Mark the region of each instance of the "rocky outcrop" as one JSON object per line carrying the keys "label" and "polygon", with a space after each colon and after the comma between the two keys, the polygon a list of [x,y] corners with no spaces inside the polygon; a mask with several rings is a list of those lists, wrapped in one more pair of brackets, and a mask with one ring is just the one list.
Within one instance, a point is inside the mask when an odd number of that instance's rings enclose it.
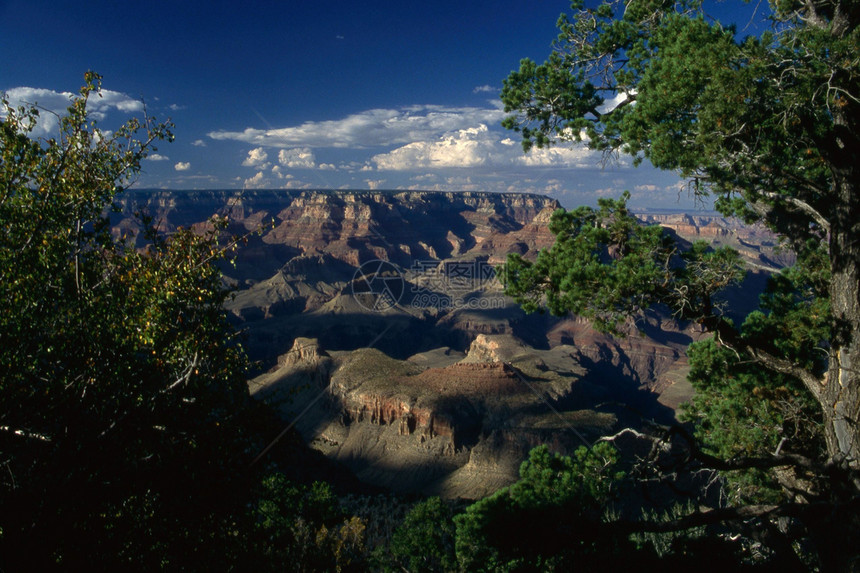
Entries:
{"label": "rocky outcrop", "polygon": [[[686,364],[685,352],[687,346],[700,335],[700,329],[651,316],[649,325],[645,317],[637,324],[631,321],[621,326],[622,336],[613,336],[597,332],[587,319],[577,317],[560,321],[547,333],[551,344],[566,344],[576,347],[579,356],[594,362],[615,367],[619,374],[651,389],[658,385],[663,374],[681,360]],[[653,336],[645,335],[646,328]]]}
{"label": "rocky outcrop", "polygon": [[642,222],[651,225],[656,224],[674,231],[681,237],[689,240],[701,238],[706,239],[712,239],[731,235],[735,230],[742,227],[732,220],[716,215],[693,215],[684,213],[676,214],[660,214],[644,213],[637,216]]}
{"label": "rocky outcrop", "polygon": [[316,394],[328,388],[335,364],[331,356],[321,348],[317,340],[310,338],[296,338],[290,350],[279,356],[276,365],[268,372],[249,381],[249,387],[251,394],[274,405],[284,402],[292,405],[296,389],[301,388]]}
{"label": "rocky outcrop", "polygon": [[511,336],[489,336],[485,334],[478,334],[469,346],[467,356],[462,360],[461,364],[475,363],[503,363],[510,360],[515,356],[528,351],[525,345]]}
{"label": "rocky outcrop", "polygon": [[551,204],[546,206],[531,219],[519,228],[513,229],[508,229],[503,232],[494,232],[476,246],[475,251],[486,256],[490,264],[499,264],[505,262],[508,254],[513,253],[521,255],[534,254],[544,248],[550,247],[554,242],[555,237],[549,230],[549,222],[552,215],[560,206],[556,204]]}
{"label": "rocky outcrop", "polygon": [[301,338],[296,338],[292,348],[286,353],[278,357],[277,367],[304,371],[318,385],[323,387],[329,384],[333,363],[331,357],[319,345],[317,339]]}
{"label": "rocky outcrop", "polygon": [[[373,348],[331,353],[323,352],[314,341],[299,339],[273,370],[251,382],[257,396],[264,388],[270,397],[290,395],[291,401],[283,406],[286,415],[299,415],[295,423],[309,443],[333,459],[348,466],[363,480],[403,491],[420,491],[450,496],[483,496],[517,479],[516,469],[531,447],[546,442],[568,453],[581,443],[581,434],[600,435],[615,428],[615,415],[590,411],[594,405],[578,399],[576,390],[586,372],[577,366],[571,346],[538,352],[509,335],[481,336],[472,345],[468,356],[444,366],[419,366],[421,362],[457,358],[444,348],[409,360],[396,360]],[[327,388],[309,382],[320,369],[329,374]]]}
{"label": "rocky outcrop", "polygon": [[[480,413],[488,399],[525,392],[511,366],[501,363],[458,363],[442,368],[429,368],[421,370],[411,362],[396,361],[373,349],[362,349],[355,352],[342,363],[332,379],[331,393],[335,398],[345,424],[366,423],[384,426],[396,426],[398,435],[405,436],[415,435],[420,445],[439,436],[446,439],[445,453],[450,454],[475,440],[480,424]],[[373,364],[372,372],[364,370],[366,364]]]}
{"label": "rocky outcrop", "polygon": [[267,319],[279,316],[313,311],[321,307],[339,294],[345,287],[349,279],[355,272],[353,268],[327,254],[297,256],[289,260],[272,276],[258,282],[254,282],[235,293],[225,303],[225,308],[235,317],[244,322]]}

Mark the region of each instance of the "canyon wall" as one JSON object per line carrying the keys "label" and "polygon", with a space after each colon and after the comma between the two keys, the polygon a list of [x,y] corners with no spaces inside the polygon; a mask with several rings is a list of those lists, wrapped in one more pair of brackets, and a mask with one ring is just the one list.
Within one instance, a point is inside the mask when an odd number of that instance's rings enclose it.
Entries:
{"label": "canyon wall", "polygon": [[116,229],[127,232],[136,228],[132,216],[136,212],[149,213],[162,231],[171,232],[180,226],[199,225],[212,215],[227,216],[230,222],[228,232],[236,234],[258,231],[261,238],[243,256],[252,258],[268,248],[282,259],[298,255],[328,254],[336,259],[355,266],[372,259],[383,259],[404,265],[416,259],[444,259],[474,252],[496,257],[504,247],[523,252],[550,245],[553,237],[542,223],[560,204],[554,199],[539,195],[511,193],[505,194],[472,192],[456,193],[413,191],[388,192],[305,190],[300,191],[280,190],[276,191],[246,190],[242,191],[128,191],[120,198]]}
{"label": "canyon wall", "polygon": [[[132,236],[141,231],[135,212],[147,213],[165,234],[184,226],[204,229],[210,216],[228,217],[223,242],[242,237],[233,265],[223,266],[224,282],[235,291],[224,304],[260,374],[249,383],[254,396],[278,408],[311,446],[350,468],[362,481],[398,490],[477,498],[512,482],[529,449],[543,442],[566,454],[584,442],[645,421],[672,422],[675,409],[690,396],[685,348],[703,333],[658,312],[648,312],[624,325],[624,339],[600,334],[583,318],[527,315],[504,293],[493,268],[513,252],[531,258],[554,241],[547,225],[559,202],[545,196],[518,194],[301,190],[297,191],[136,191],[122,195],[114,219],[114,234]],[[700,239],[738,249],[754,270],[758,288],[768,272],[784,262],[770,233],[716,216],[643,213],[640,220],[664,226],[682,245]],[[756,290],[749,283],[732,295],[755,301]]]}

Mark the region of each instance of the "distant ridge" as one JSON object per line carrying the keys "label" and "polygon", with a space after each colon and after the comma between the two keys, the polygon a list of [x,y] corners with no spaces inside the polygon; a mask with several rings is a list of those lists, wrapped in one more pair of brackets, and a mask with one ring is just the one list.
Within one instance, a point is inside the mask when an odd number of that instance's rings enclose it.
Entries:
{"label": "distant ridge", "polygon": [[523,196],[545,199],[558,202],[556,198],[546,195],[535,193],[511,191],[505,192],[483,191],[452,191],[409,189],[379,189],[375,190],[361,189],[339,189],[323,188],[289,189],[265,188],[259,189],[223,188],[201,189],[132,188],[124,189],[123,194],[132,194],[139,193],[143,194],[164,193],[191,194],[222,194],[229,193],[247,195],[251,196],[261,194],[274,194],[288,196],[298,196],[305,194],[358,195],[362,196],[385,195],[395,196],[403,194],[435,194],[446,196]]}
{"label": "distant ridge", "polygon": [[538,194],[517,193],[379,190],[343,190],[321,189],[299,190],[257,190],[223,189],[179,191],[175,190],[142,189],[126,191],[117,198],[118,213],[113,215],[115,232],[128,236],[140,235],[135,213],[144,211],[157,222],[160,230],[169,234],[178,228],[204,224],[213,215],[226,216],[230,222],[229,232],[236,235],[258,230],[263,232],[258,250],[260,259],[272,259],[271,253],[280,248],[279,258],[326,253],[343,262],[356,266],[368,260],[379,259],[410,265],[413,260],[437,260],[468,255],[502,259],[510,249],[523,253],[550,245],[552,238],[546,224],[553,211],[561,206],[556,199]]}
{"label": "distant ridge", "polygon": [[[522,196],[546,199],[557,202],[561,208],[560,199],[547,195],[536,193],[512,191],[505,192],[483,191],[458,191],[386,189],[371,190],[365,189],[340,189],[324,188],[290,189],[265,188],[261,189],[225,188],[197,189],[135,188],[129,188],[122,194],[140,194],[173,193],[185,195],[202,194],[237,194],[245,196],[257,196],[267,194],[285,196],[300,196],[304,193],[364,196],[383,195],[394,196],[411,193],[428,194],[437,194],[445,196]],[[629,210],[636,215],[674,215],[685,214],[704,217],[724,217],[719,212],[712,209],[678,208],[633,207]]]}

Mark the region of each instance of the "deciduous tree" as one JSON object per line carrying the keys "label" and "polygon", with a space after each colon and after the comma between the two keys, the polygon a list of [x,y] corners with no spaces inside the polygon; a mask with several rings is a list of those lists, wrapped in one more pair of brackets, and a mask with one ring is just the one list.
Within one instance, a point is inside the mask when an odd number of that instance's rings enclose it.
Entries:
{"label": "deciduous tree", "polygon": [[237,538],[235,519],[243,513],[248,447],[242,421],[248,396],[244,380],[245,356],[232,338],[221,304],[225,294],[215,261],[224,253],[216,233],[178,232],[169,238],[151,234],[148,249],[138,250],[110,232],[109,215],[114,197],[137,176],[143,159],[159,141],[172,139],[171,126],[148,117],[129,121],[111,133],[102,131],[87,111],[88,101],[99,96],[100,77],[89,72],[79,97],[74,98],[53,137],[38,139],[30,135],[42,111],[35,107],[11,109],[4,100],[0,135],[0,461],[2,468],[0,540],[4,568],[107,568],[220,567]]}

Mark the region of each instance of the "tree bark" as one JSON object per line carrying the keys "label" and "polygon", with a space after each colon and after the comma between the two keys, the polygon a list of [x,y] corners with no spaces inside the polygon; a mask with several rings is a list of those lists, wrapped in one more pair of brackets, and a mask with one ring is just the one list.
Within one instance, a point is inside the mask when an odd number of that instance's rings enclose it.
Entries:
{"label": "tree bark", "polygon": [[[826,442],[830,461],[855,471],[860,469],[860,198],[858,186],[860,179],[860,104],[850,97],[837,97],[832,108],[834,126],[830,138],[822,143],[822,154],[832,174],[829,253],[831,265],[830,297],[833,328],[826,384],[819,399],[823,409]],[[857,80],[848,80],[845,85],[848,95],[860,89]],[[860,485],[855,478],[855,487],[860,489]]]}
{"label": "tree bark", "polygon": [[819,399],[823,410],[825,435],[829,456],[832,461],[855,470],[860,470],[860,199],[855,181],[857,177],[854,166],[845,166],[842,170],[837,165],[836,191],[839,206],[833,214],[830,241],[831,276],[830,295],[834,329],[832,335],[826,384]]}

